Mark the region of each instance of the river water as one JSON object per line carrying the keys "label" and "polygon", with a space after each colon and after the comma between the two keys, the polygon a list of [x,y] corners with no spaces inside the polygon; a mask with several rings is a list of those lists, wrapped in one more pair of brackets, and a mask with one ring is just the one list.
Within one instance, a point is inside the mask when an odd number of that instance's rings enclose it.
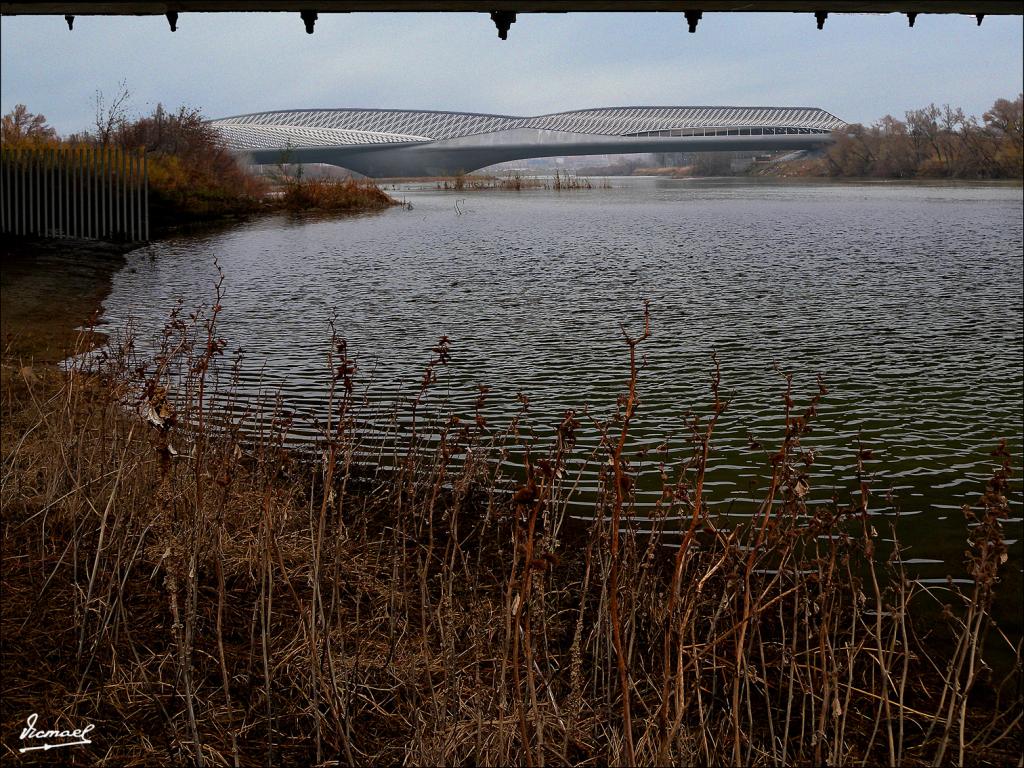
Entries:
{"label": "river water", "polygon": [[[403,186],[393,193],[413,206],[353,218],[267,218],[221,232],[164,241],[131,255],[105,304],[105,322],[117,328],[132,317],[143,336],[158,330],[177,296],[189,307],[211,303],[215,256],[226,275],[221,334],[246,350],[245,389],[277,392],[298,417],[291,437],[297,441],[313,438],[312,414],[323,413],[331,314],[378,402],[414,393],[439,335],[451,339],[452,359],[439,378],[456,414],[471,414],[479,383],[490,387],[486,413],[494,426],[505,425],[518,409],[517,392],[529,395],[532,427],[543,443],[567,408],[584,409],[600,420],[612,414],[628,368],[620,323],[639,333],[644,300],[650,300],[653,336],[645,343],[636,449],[670,440],[672,456],[686,456],[684,417],[689,409],[707,414],[712,350],[721,361],[722,388],[731,403],[718,428],[709,479],[710,497],[720,510],[748,514],[765,474],[766,452],[782,439],[782,370],[793,373],[796,405],[808,402],[820,373],[830,390],[806,444],[816,451],[809,498],[822,503],[853,488],[858,443],[870,449],[876,513],[893,515],[884,491],[894,490],[909,557],[923,580],[962,576],[966,531],[960,507],[978,497],[995,464],[990,452],[1005,437],[1017,468],[1021,468],[1024,395],[1024,204],[1020,187],[630,179],[613,179],[611,189],[446,192],[427,184]],[[1013,558],[1007,588],[1020,594],[1022,499],[1019,473],[1014,482],[1007,533]],[[647,461],[640,502],[657,496],[654,462]],[[585,467],[578,509],[584,512],[595,467]],[[582,443],[596,444],[596,433],[583,428]]]}

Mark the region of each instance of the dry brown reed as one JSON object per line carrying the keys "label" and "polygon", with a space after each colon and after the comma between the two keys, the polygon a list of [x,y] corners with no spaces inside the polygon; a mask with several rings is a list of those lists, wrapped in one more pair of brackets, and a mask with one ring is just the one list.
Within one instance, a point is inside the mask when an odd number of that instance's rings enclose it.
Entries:
{"label": "dry brown reed", "polygon": [[[592,189],[593,185],[588,178],[567,172],[556,170],[554,176],[529,176],[517,171],[512,171],[500,176],[467,175],[463,174],[437,181],[435,185],[437,189],[460,191],[501,190],[506,191],[520,191],[530,189],[541,189],[558,191]],[[601,188],[609,188],[609,184],[605,182]]]}
{"label": "dry brown reed", "polygon": [[286,210],[294,212],[314,211],[337,212],[380,210],[400,203],[386,193],[372,181],[351,179],[312,178],[306,176],[298,178],[284,177],[280,198],[280,202]]}
{"label": "dry brown reed", "polygon": [[[64,376],[31,377],[10,357],[3,364],[2,726],[6,750],[32,711],[50,728],[96,724],[92,744],[74,749],[76,759],[109,764],[194,763],[198,765],[357,764],[725,764],[938,765],[946,762],[1016,764],[1022,739],[1020,640],[1003,637],[990,612],[1006,555],[1000,521],[1007,515],[1007,454],[977,504],[965,509],[970,527],[969,588],[936,590],[910,580],[898,544],[883,554],[878,531],[892,520],[874,515],[868,477],[828,507],[807,504],[815,457],[800,444],[827,391],[823,383],[802,408],[786,377],[778,445],[765,453],[768,489],[757,514],[740,525],[710,512],[704,490],[717,420],[727,407],[713,361],[710,408],[688,417],[689,457],[676,467],[665,461],[667,446],[640,451],[630,433],[642,393],[643,345],[653,330],[646,310],[638,332],[623,331],[627,381],[614,418],[588,424],[603,437],[599,456],[582,455],[575,438],[585,415],[567,411],[548,446],[528,438],[529,400],[507,427],[487,424],[485,387],[468,418],[427,407],[451,345],[441,338],[429,361],[396,459],[367,464],[374,440],[356,417],[362,384],[345,340],[336,337],[329,352],[330,377],[315,455],[302,458],[285,444],[293,417],[279,404],[262,415],[250,412],[235,390],[239,360],[219,335],[220,290],[204,314],[172,313],[156,354],[143,358],[129,336],[98,355],[79,357]],[[601,465],[601,488],[589,523],[566,515],[581,458]],[[658,465],[664,486],[645,530],[635,518],[635,484],[640,466]],[[932,601],[942,603],[951,643],[928,645],[920,634],[935,617],[917,610]],[[998,675],[985,660],[996,643],[1009,648],[1017,667]]]}

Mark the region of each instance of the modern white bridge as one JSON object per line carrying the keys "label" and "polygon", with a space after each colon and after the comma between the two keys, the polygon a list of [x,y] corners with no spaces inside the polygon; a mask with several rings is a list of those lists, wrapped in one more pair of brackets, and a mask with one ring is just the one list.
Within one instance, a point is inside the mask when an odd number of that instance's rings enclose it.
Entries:
{"label": "modern white bridge", "polygon": [[257,164],[323,163],[340,166],[373,178],[453,175],[508,161],[554,156],[660,152],[753,151],[782,151],[818,148],[833,141],[833,132],[845,129],[845,122],[823,109],[804,107],[704,107],[626,107],[593,109],[529,117],[447,112],[358,109],[329,109],[262,112],[217,119],[210,122],[231,150]]}

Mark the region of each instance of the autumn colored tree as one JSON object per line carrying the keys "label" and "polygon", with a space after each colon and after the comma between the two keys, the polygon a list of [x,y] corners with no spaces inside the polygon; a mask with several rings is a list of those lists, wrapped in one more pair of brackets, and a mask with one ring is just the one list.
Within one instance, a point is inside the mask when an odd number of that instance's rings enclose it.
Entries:
{"label": "autumn colored tree", "polygon": [[998,99],[990,110],[983,115],[986,131],[998,141],[1000,145],[995,156],[996,162],[1008,176],[1020,177],[1024,171],[1024,92],[1014,100]]}
{"label": "autumn colored tree", "polygon": [[871,126],[850,124],[826,151],[822,167],[824,174],[834,176],[898,178],[930,177],[949,178],[1021,178],[1024,173],[1024,94],[1013,100],[1000,99],[984,114],[982,123],[959,108],[931,104],[924,108],[907,111],[904,122],[888,115]]}
{"label": "autumn colored tree", "polygon": [[32,147],[43,145],[110,147],[143,154],[147,157],[151,222],[156,229],[205,219],[247,213],[262,207],[266,189],[265,182],[247,172],[223,143],[219,135],[203,118],[199,110],[183,107],[172,113],[160,105],[149,115],[130,118],[127,111],[128,90],[123,82],[117,96],[108,103],[97,91],[95,130],[60,138],[43,115],[30,112],[25,105],[17,105],[13,111],[1,119],[3,146]]}
{"label": "autumn colored tree", "polygon": [[0,141],[7,145],[14,145],[26,143],[34,144],[57,140],[57,131],[47,123],[44,115],[29,112],[25,104],[17,104],[11,112],[0,118]]}
{"label": "autumn colored tree", "polygon": [[994,134],[1005,138],[1018,147],[1024,145],[1024,92],[1011,102],[1005,99],[998,99],[990,110],[985,113],[983,117],[987,129]]}
{"label": "autumn colored tree", "polygon": [[247,211],[258,205],[265,192],[265,183],[245,170],[197,109],[182,107],[172,113],[159,103],[152,113],[132,120],[104,121],[104,126],[111,126],[105,140],[116,147],[144,152],[148,158],[151,202],[156,220],[193,219]]}

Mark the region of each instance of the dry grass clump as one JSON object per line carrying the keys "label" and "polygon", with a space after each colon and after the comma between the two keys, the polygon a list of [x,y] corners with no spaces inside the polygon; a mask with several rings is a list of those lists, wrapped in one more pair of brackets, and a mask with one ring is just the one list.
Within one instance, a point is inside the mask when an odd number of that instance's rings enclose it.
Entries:
{"label": "dry grass clump", "polygon": [[524,189],[544,189],[549,188],[544,180],[538,177],[524,175],[518,172],[511,172],[501,176],[482,176],[462,174],[436,182],[436,189],[460,191],[471,190],[471,191],[486,190],[520,191]]}
{"label": "dry grass clump", "polygon": [[[671,467],[659,448],[641,451],[630,436],[641,389],[641,347],[652,330],[647,312],[639,335],[622,334],[630,365],[616,416],[604,423],[570,410],[547,445],[531,439],[528,399],[508,426],[487,424],[483,386],[472,413],[456,415],[428,405],[451,344],[443,337],[434,349],[417,395],[403,405],[403,437],[392,460],[370,462],[379,435],[363,426],[361,380],[345,340],[334,338],[317,449],[303,458],[284,445],[293,417],[279,405],[260,415],[249,411],[232,384],[240,362],[217,332],[220,293],[206,315],[172,314],[157,354],[143,358],[129,338],[49,384],[22,375],[13,359],[3,365],[3,658],[2,728],[15,734],[32,711],[50,728],[95,723],[92,746],[73,748],[80,759],[130,765],[170,761],[210,765],[305,764],[939,764],[947,761],[1016,763],[1021,745],[1020,643],[1002,637],[989,613],[1006,552],[1000,522],[1007,514],[1007,455],[971,515],[970,588],[941,592],[950,644],[929,648],[919,638],[918,608],[941,596],[906,577],[898,546],[883,557],[867,479],[826,508],[807,505],[814,456],[800,442],[827,390],[822,386],[801,410],[787,382],[778,445],[766,453],[767,492],[758,514],[741,524],[718,519],[704,502],[704,484],[718,417],[727,407],[713,369],[710,408],[689,418],[689,459]],[[575,459],[601,467],[601,487],[590,522],[569,518],[566,504],[581,471]],[[643,527],[635,516],[633,482],[647,461],[660,466],[664,492]],[[994,641],[1009,646],[1018,668],[998,675],[984,662]],[[603,436],[598,456],[582,454],[574,439],[583,419]],[[521,455],[525,469],[510,470],[511,455]]]}
{"label": "dry grass clump", "polygon": [[370,181],[350,179],[313,178],[307,177],[295,178],[285,177],[282,182],[283,186],[280,201],[284,208],[292,212],[313,211],[336,212],[377,210],[401,204]]}
{"label": "dry grass clump", "polygon": [[[435,185],[437,189],[460,191],[498,190],[507,191],[521,191],[526,189],[563,190],[593,189],[593,185],[588,178],[567,172],[556,170],[553,177],[525,175],[517,171],[509,172],[501,176],[481,176],[461,174],[451,178],[437,181]],[[601,188],[609,188],[607,181]]]}
{"label": "dry grass clump", "polygon": [[550,181],[552,190],[565,190],[592,189],[593,185],[589,179],[569,172],[561,172],[556,170],[555,175]]}

